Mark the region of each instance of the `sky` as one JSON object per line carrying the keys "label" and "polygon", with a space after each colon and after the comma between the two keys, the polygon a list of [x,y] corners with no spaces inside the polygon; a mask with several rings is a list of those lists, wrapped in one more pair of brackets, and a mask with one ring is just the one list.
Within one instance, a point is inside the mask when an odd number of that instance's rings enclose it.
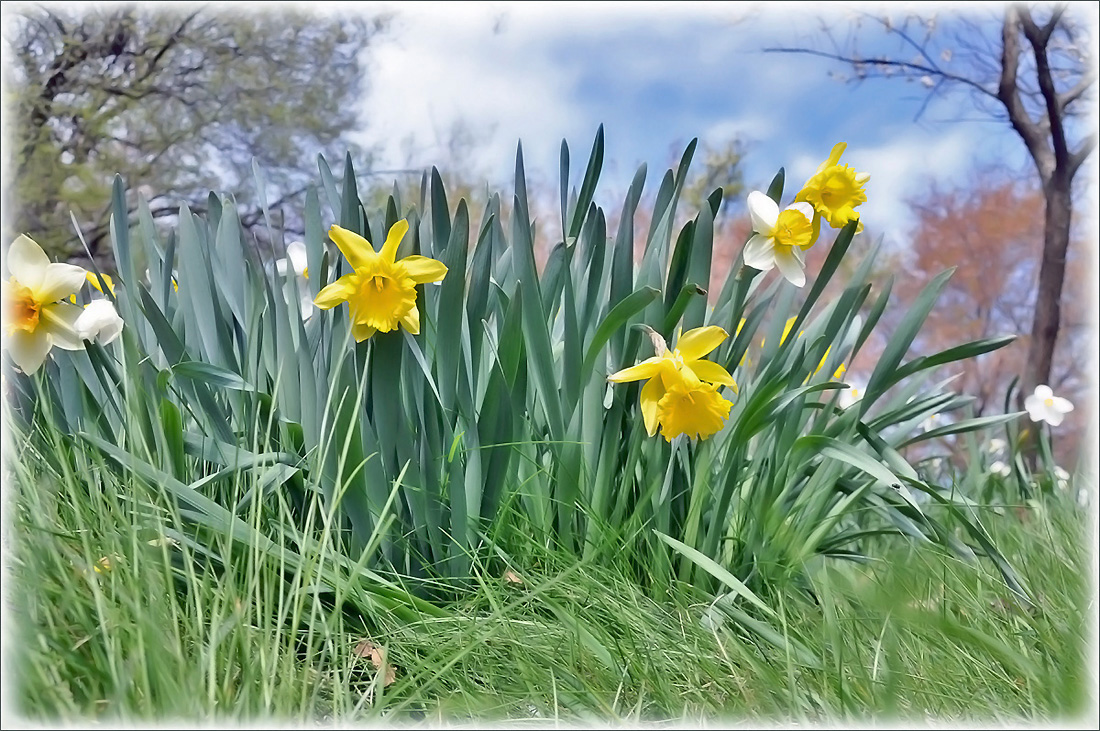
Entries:
{"label": "sky", "polygon": [[[841,40],[856,33],[867,52],[894,51],[866,19],[855,31],[856,14],[880,11],[900,17],[901,4],[751,3],[446,3],[392,3],[390,30],[365,51],[369,88],[362,102],[366,125],[357,140],[380,151],[375,164],[379,169],[448,165],[452,129],[465,128],[471,146],[459,162],[506,191],[511,183],[517,142],[522,140],[529,176],[556,183],[559,146],[564,137],[570,145],[574,186],[580,180],[598,124],[606,126],[606,161],[601,186],[623,192],[641,162],[648,164],[647,191],[651,192],[691,138],[717,147],[734,138],[744,143],[743,178],[750,187],[764,188],[781,165],[787,170],[789,191],[810,176],[838,141],[849,144],[843,161],[871,174],[863,220],[889,240],[904,241],[914,224],[906,199],[928,188],[929,181],[960,185],[978,165],[1000,164],[1031,174],[1023,145],[1007,124],[976,112],[968,94],[936,95],[919,120],[915,119],[929,92],[925,85],[887,78],[847,84],[832,75],[848,71],[843,65],[803,55],[768,53],[762,49],[773,46],[824,48],[823,22]],[[921,4],[921,13],[935,11],[944,24],[966,15],[995,19],[1001,4]],[[939,58],[944,68],[958,68],[963,59]],[[616,201],[597,197],[597,202],[614,207]]]}

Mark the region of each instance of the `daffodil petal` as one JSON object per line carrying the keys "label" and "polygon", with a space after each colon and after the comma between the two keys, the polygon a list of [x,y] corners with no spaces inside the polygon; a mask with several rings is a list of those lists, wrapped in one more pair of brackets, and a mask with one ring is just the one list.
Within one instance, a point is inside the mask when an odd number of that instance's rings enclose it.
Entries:
{"label": "daffodil petal", "polygon": [[30,375],[37,371],[45,360],[52,346],[52,342],[48,333],[38,331],[31,333],[21,330],[15,332],[8,338],[5,349],[10,355],[14,363],[26,374]]}
{"label": "daffodil petal", "polygon": [[352,334],[357,342],[362,342],[368,339],[378,331],[375,327],[360,323],[352,323]]}
{"label": "daffodil petal", "polygon": [[395,261],[397,250],[400,243],[409,228],[407,220],[403,219],[396,222],[390,229],[380,254],[387,261],[391,263]]}
{"label": "daffodil petal", "polygon": [[806,279],[802,264],[796,255],[791,251],[782,251],[777,249],[775,255],[775,263],[784,277],[797,287],[801,287],[805,285]]}
{"label": "daffodil petal", "polygon": [[713,325],[693,329],[683,334],[675,346],[685,361],[694,361],[699,360],[719,346],[729,335],[723,328]]}
{"label": "daffodil petal", "polygon": [[441,281],[446,275],[448,271],[447,267],[441,262],[424,256],[410,256],[401,260],[411,278],[418,284],[428,283]]}
{"label": "daffodil petal", "polygon": [[330,236],[354,270],[363,268],[372,262],[377,255],[370,243],[362,236],[334,224],[330,229]]}
{"label": "daffodil petal", "polygon": [[744,265],[763,271],[768,271],[775,266],[775,248],[773,239],[762,234],[756,234],[748,241],[743,252]]}
{"label": "daffodil petal", "polygon": [[37,300],[43,303],[47,303],[66,298],[70,295],[78,292],[86,280],[87,271],[79,266],[62,263],[49,263],[45,269],[40,283],[37,288],[31,288]]}
{"label": "daffodil petal", "polygon": [[698,360],[690,364],[690,368],[701,381],[724,385],[732,388],[736,391],[737,387],[732,376],[720,365],[711,361],[705,360]]}
{"label": "daffodil petal", "polygon": [[284,261],[284,271],[279,272],[285,274],[285,263],[288,262],[296,274],[301,274],[307,269],[307,254],[305,244],[299,241],[291,242],[287,247],[287,257]]}
{"label": "daffodil petal", "polygon": [[640,394],[640,405],[647,434],[652,437],[656,434],[659,424],[657,416],[659,402],[664,396],[666,392],[662,378],[659,375],[650,379],[643,387]]}
{"label": "daffodil petal", "polygon": [[641,362],[634,366],[619,371],[609,376],[608,380],[615,383],[629,382],[653,377],[659,375],[662,369],[662,363],[665,359],[658,356],[654,356]]}
{"label": "daffodil petal", "polygon": [[832,149],[828,160],[823,164],[822,168],[829,167],[839,164],[839,160],[846,148],[846,142],[838,142]]}
{"label": "daffodil petal", "polygon": [[414,306],[402,317],[401,322],[404,327],[410,334],[417,335],[420,331],[420,320],[419,311],[416,305],[412,305]]}
{"label": "daffodil petal", "polygon": [[314,305],[321,309],[330,309],[349,299],[356,292],[358,285],[358,276],[353,273],[344,276],[321,290],[313,301]]}
{"label": "daffodil petal", "polygon": [[37,290],[42,284],[46,269],[50,263],[49,259],[39,245],[26,235],[22,233],[12,244],[5,257],[11,277],[33,291]]}
{"label": "daffodil petal", "polygon": [[84,348],[84,344],[77,326],[77,321],[84,312],[83,308],[66,302],[46,305],[41,309],[38,330],[42,330],[50,336],[52,345],[67,350],[80,350]]}
{"label": "daffodil petal", "polygon": [[756,233],[771,234],[777,221],[779,213],[778,205],[764,193],[759,191],[752,191],[748,197],[747,202],[753,229]]}
{"label": "daffodil petal", "polygon": [[1053,408],[1063,413],[1067,413],[1074,410],[1073,404],[1068,400],[1062,397],[1052,397]]}

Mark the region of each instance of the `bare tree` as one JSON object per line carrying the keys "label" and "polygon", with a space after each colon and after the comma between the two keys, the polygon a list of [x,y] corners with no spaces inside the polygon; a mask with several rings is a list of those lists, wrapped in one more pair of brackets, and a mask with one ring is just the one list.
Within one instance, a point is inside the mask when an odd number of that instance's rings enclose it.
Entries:
{"label": "bare tree", "polygon": [[959,91],[967,92],[978,111],[1008,123],[1022,140],[1038,174],[1045,204],[1042,252],[1028,354],[1020,393],[1030,392],[1037,384],[1050,382],[1053,356],[1062,320],[1062,299],[1073,209],[1073,180],[1097,145],[1097,134],[1080,117],[1094,97],[1095,78],[1088,52],[1084,17],[1068,13],[1065,5],[1030,8],[1020,3],[1000,7],[996,18],[959,15],[943,23],[933,16],[909,16],[899,23],[888,17],[860,15],[857,24],[868,21],[897,42],[897,51],[890,55],[860,54],[857,44],[858,29],[839,43],[827,27],[824,36],[833,46],[828,50],[786,47],[765,49],[772,52],[809,54],[845,63],[853,71],[850,81],[891,77],[917,82],[928,90],[918,118],[936,95]]}

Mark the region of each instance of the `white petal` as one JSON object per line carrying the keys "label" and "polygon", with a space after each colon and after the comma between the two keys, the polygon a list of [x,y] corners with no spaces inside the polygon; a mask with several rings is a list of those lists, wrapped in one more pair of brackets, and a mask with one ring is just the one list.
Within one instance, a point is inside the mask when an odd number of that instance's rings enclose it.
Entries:
{"label": "white petal", "polygon": [[87,305],[75,322],[75,328],[79,336],[84,340],[98,339],[102,344],[108,344],[117,338],[123,329],[123,321],[109,300],[103,299],[97,299]]}
{"label": "white petal", "polygon": [[296,273],[300,274],[306,270],[307,266],[307,254],[305,244],[299,241],[295,241],[287,246],[287,257]]}
{"label": "white petal", "polygon": [[57,303],[44,306],[40,313],[39,329],[44,329],[51,337],[53,346],[68,350],[79,350],[84,348],[84,343],[75,324],[85,310],[81,307],[67,303]]}
{"label": "white petal", "polygon": [[275,261],[275,266],[276,270],[279,275],[286,275],[288,267],[288,258],[281,258]]}
{"label": "white petal", "polygon": [[1062,422],[1064,418],[1064,414],[1052,409],[1046,412],[1044,420],[1052,426],[1059,426]]}
{"label": "white petal", "polygon": [[44,279],[46,267],[50,264],[49,259],[38,244],[25,235],[20,235],[12,244],[5,257],[11,277],[23,285],[33,290],[37,290]]}
{"label": "white petal", "polygon": [[49,334],[38,329],[33,334],[21,330],[13,333],[7,341],[5,348],[10,355],[14,363],[26,374],[33,374],[42,365],[52,346],[52,342]]}
{"label": "white petal", "polygon": [[1036,421],[1040,420],[1038,413],[1042,405],[1043,399],[1036,394],[1032,394],[1027,396],[1024,401],[1024,407],[1032,421]]}
{"label": "white petal", "polygon": [[789,210],[795,210],[803,214],[807,220],[812,222],[814,211],[813,207],[808,202],[796,202],[786,208]]}
{"label": "white petal", "polygon": [[744,264],[762,271],[767,271],[775,267],[775,253],[774,240],[762,234],[755,234],[747,243],[743,252]]}
{"label": "white petal", "polygon": [[779,215],[779,209],[776,203],[765,194],[759,191],[754,191],[749,194],[747,201],[754,232],[770,235],[773,231]]}
{"label": "white petal", "polygon": [[1044,400],[1053,397],[1052,389],[1046,384],[1036,386],[1034,393],[1034,396],[1041,400]]}
{"label": "white petal", "polygon": [[1054,411],[1055,410],[1062,413],[1066,413],[1073,411],[1074,407],[1072,403],[1066,399],[1061,397],[1052,397]]}
{"label": "white petal", "polygon": [[790,251],[785,251],[777,249],[775,253],[775,262],[784,277],[797,287],[801,287],[805,285],[806,279],[802,266],[797,256]]}
{"label": "white petal", "polygon": [[77,293],[86,281],[87,271],[79,266],[63,263],[50,263],[45,269],[43,279],[39,286],[34,292],[39,301],[43,303],[48,303],[67,298],[71,295]]}

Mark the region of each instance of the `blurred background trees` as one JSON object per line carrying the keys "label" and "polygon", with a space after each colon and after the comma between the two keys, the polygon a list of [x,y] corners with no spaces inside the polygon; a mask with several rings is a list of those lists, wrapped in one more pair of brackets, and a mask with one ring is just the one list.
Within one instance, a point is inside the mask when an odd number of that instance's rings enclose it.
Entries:
{"label": "blurred background trees", "polygon": [[242,222],[250,228],[262,223],[252,178],[253,158],[266,173],[268,202],[274,207],[295,200],[317,176],[316,155],[338,160],[354,145],[347,135],[360,126],[359,109],[366,79],[361,53],[384,26],[384,19],[344,18],[285,8],[229,15],[206,6],[181,12],[177,6],[88,6],[73,10],[56,5],[18,7],[7,25],[8,63],[9,160],[10,180],[6,241],[23,231],[40,243],[52,258],[87,260],[69,216],[72,210],[95,258],[107,256],[108,205],[113,174],[122,173],[130,189],[146,197],[154,217],[175,216],[182,201],[201,212],[210,190],[232,193],[243,207]]}

